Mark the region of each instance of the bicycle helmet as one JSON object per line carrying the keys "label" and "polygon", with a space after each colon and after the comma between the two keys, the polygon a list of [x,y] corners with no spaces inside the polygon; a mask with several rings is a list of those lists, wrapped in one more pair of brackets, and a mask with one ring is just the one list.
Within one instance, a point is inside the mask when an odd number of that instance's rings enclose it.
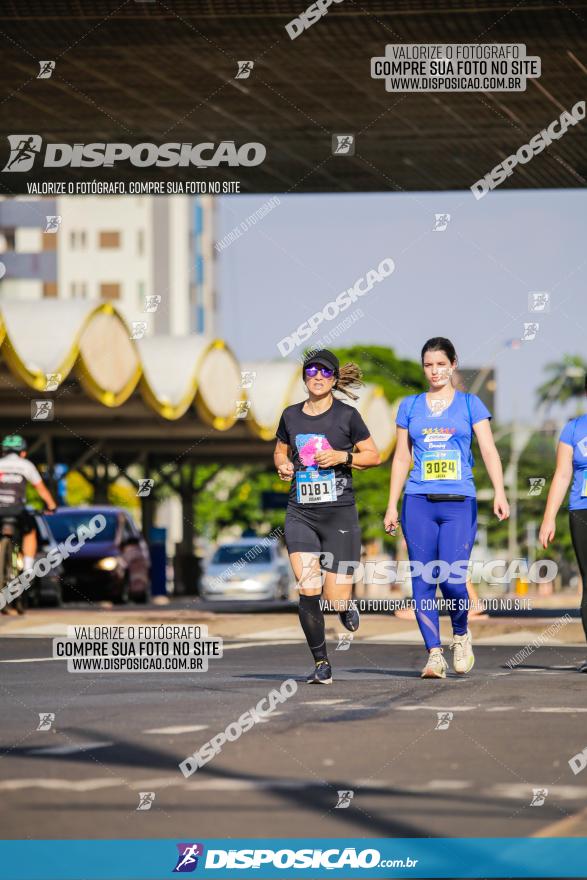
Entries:
{"label": "bicycle helmet", "polygon": [[6,435],[2,441],[2,451],[11,452],[20,452],[27,449],[27,444],[25,439],[20,434]]}

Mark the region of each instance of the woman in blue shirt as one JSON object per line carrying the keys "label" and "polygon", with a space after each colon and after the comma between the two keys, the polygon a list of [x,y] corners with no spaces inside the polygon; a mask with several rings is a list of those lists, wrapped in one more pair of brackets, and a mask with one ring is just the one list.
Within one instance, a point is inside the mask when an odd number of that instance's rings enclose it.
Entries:
{"label": "woman in blue shirt", "polygon": [[407,397],[401,403],[397,418],[397,443],[391,471],[389,501],[384,523],[387,532],[394,531],[398,525],[398,502],[404,488],[401,523],[413,569],[412,584],[416,618],[429,653],[427,662],[421,674],[423,678],[445,678],[447,666],[440,640],[439,615],[435,599],[437,584],[447,604],[453,626],[453,661],[455,672],[462,674],[470,671],[474,662],[468,619],[467,566],[476,535],[477,515],[476,493],[472,469],[474,463],[471,451],[472,433],[476,435],[484,462],[494,488],[494,512],[501,521],[509,516],[509,506],[505,495],[501,462],[490,427],[491,415],[478,396],[457,391],[452,384],[452,376],[457,364],[457,354],[449,339],[438,337],[426,341],[421,354],[424,373],[429,385],[429,392]]}
{"label": "woman in blue shirt", "polygon": [[[570,530],[582,580],[583,588],[581,604],[581,614],[584,631],[587,639],[587,415],[583,415],[569,421],[562,430],[557,448],[556,467],[549,492],[539,536],[539,541],[545,549],[554,538],[556,529],[556,517],[572,479],[569,506]],[[587,662],[580,667],[579,671],[587,673]],[[587,393],[587,375],[584,389]]]}

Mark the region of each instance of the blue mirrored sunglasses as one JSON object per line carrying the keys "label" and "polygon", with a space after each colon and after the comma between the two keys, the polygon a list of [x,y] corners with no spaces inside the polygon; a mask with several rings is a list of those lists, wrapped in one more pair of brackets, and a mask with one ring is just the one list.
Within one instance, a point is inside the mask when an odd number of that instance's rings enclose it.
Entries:
{"label": "blue mirrored sunglasses", "polygon": [[305,368],[305,376],[312,378],[316,377],[319,370],[324,378],[331,378],[334,374],[334,370],[330,368],[325,367],[321,365],[312,364]]}

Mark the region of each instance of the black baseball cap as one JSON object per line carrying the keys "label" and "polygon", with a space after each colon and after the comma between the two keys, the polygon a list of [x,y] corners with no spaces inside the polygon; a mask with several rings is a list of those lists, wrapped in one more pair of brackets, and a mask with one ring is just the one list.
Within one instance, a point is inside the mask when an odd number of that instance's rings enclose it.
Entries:
{"label": "black baseball cap", "polygon": [[331,351],[324,349],[311,352],[305,357],[303,365],[304,371],[310,364],[320,364],[333,369],[338,375],[339,369],[339,360]]}

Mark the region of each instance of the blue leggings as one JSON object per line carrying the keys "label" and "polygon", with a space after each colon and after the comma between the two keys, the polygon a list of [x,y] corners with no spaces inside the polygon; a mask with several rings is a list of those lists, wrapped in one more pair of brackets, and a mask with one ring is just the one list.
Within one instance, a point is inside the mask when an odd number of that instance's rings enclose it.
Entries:
{"label": "blue leggings", "polygon": [[[425,565],[435,560],[446,562],[449,566],[458,560],[468,562],[477,531],[477,499],[469,496],[462,501],[429,501],[425,495],[404,494],[401,517],[402,528],[407,545],[410,562],[419,562]],[[412,573],[412,585],[416,619],[428,650],[440,646],[439,614],[435,601],[437,583],[427,583],[422,574],[427,572]],[[449,609],[454,634],[461,635],[467,632],[468,601],[466,565],[463,563],[438,584],[445,600],[449,600]],[[440,573],[437,567],[428,566],[428,572],[436,576]]]}

